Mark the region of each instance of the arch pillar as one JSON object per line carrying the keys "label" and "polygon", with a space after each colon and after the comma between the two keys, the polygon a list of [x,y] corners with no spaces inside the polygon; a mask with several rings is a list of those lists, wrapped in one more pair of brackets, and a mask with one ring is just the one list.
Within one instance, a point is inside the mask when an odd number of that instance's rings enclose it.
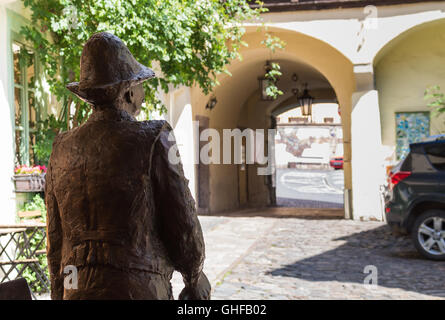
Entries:
{"label": "arch pillar", "polygon": [[191,89],[188,87],[181,87],[176,90],[172,91],[165,96],[164,102],[167,106],[167,112],[166,116],[168,121],[172,127],[183,166],[184,174],[190,185],[188,185],[194,199],[196,199],[196,178],[195,165],[197,164],[196,153],[197,151],[199,138],[196,138],[197,130],[193,117],[191,97]]}
{"label": "arch pillar", "polygon": [[382,152],[381,127],[378,93],[374,86],[374,76],[372,64],[362,64],[354,66],[354,72],[357,82],[357,88],[352,97],[351,128],[351,147],[352,185],[352,200],[353,214],[352,218],[356,220],[376,220],[380,221],[384,220],[382,202],[380,196],[380,187],[383,183],[385,178],[385,173],[383,165]]}

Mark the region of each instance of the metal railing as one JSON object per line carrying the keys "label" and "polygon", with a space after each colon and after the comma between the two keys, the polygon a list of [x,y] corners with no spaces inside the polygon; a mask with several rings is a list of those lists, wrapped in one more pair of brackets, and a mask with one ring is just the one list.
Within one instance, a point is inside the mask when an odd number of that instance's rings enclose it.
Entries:
{"label": "metal railing", "polygon": [[50,282],[47,274],[46,257],[46,225],[42,223],[36,224],[26,224],[0,225],[0,283],[23,277],[28,279],[28,283],[31,289],[33,298],[36,299],[36,293],[50,292]]}

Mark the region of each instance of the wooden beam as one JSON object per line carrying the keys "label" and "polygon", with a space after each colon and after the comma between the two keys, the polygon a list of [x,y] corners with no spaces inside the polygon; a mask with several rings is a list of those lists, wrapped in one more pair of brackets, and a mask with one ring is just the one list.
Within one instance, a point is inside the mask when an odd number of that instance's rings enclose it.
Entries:
{"label": "wooden beam", "polygon": [[[443,0],[427,0],[429,1],[421,0],[330,0],[298,1],[269,1],[265,0],[263,7],[268,8],[270,12],[299,11],[336,9],[339,8],[351,8],[364,7],[368,5],[383,6],[418,3],[433,2],[443,2]],[[251,8],[259,8],[258,4],[252,4]]]}

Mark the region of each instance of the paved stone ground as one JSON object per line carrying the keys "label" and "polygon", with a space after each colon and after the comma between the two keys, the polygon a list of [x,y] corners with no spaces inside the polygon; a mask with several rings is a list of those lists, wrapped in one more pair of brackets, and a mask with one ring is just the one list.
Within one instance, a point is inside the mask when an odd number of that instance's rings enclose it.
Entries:
{"label": "paved stone ground", "polygon": [[[255,213],[263,216],[239,217],[234,214],[223,217],[200,216],[206,243],[207,257],[204,268],[213,288],[212,299],[419,299],[445,299],[445,262],[436,262],[423,259],[415,250],[409,239],[393,237],[385,224],[377,222],[364,222],[335,219],[335,214],[325,218],[316,212],[311,216],[305,216],[297,212],[298,218],[275,218],[279,216],[290,216],[289,208],[277,208],[276,212],[271,209]],[[378,287],[370,290],[362,284],[366,276],[363,269],[368,265],[377,266],[378,276]],[[175,272],[172,282],[175,299],[183,287],[182,280],[179,274]],[[265,217],[267,212],[274,212],[274,218]],[[48,294],[39,298],[48,299]]]}
{"label": "paved stone ground", "polygon": [[[425,260],[417,253],[409,239],[393,237],[385,224],[377,222],[365,222],[327,219],[277,218],[251,217],[246,218],[201,216],[207,248],[207,257],[205,268],[213,287],[213,299],[441,299],[445,298],[445,262],[437,262]],[[368,265],[376,266],[378,274],[378,286],[373,289],[362,285],[366,276],[363,269]],[[177,273],[172,281],[176,298],[183,285]]]}

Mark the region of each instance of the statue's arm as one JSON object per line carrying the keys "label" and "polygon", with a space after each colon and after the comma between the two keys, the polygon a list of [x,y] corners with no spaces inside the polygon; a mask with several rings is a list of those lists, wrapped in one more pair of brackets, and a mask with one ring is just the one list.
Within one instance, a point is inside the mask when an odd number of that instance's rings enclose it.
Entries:
{"label": "statue's arm", "polygon": [[57,201],[54,193],[53,186],[52,172],[51,159],[50,161],[46,175],[45,190],[45,200],[47,212],[47,255],[51,286],[51,300],[59,300],[63,299],[63,279],[60,271],[61,265],[62,232],[59,211]]}
{"label": "statue's arm", "polygon": [[152,154],[151,169],[151,175],[154,181],[154,197],[159,225],[160,229],[159,234],[177,271],[181,272],[186,287],[193,287],[197,286],[201,276],[205,255],[205,248],[203,236],[200,223],[197,217],[194,200],[188,187],[188,181],[185,179],[181,162],[175,164],[170,161],[168,155],[170,150],[176,143],[173,138],[169,140],[169,133],[173,130],[167,122],[162,122],[163,126],[158,136]]}

